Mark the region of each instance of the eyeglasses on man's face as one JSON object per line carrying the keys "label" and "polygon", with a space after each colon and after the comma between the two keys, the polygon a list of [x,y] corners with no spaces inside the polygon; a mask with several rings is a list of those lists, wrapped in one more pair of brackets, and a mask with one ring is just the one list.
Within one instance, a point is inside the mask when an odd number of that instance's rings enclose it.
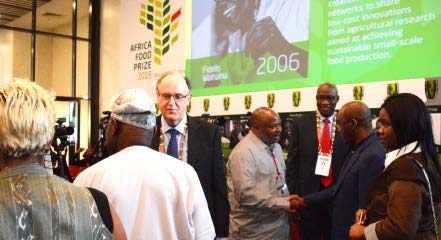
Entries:
{"label": "eyeglasses on man's face", "polygon": [[189,93],[185,95],[181,94],[162,93],[158,93],[158,95],[162,100],[169,101],[170,101],[172,97],[176,102],[181,102],[185,100],[189,95]]}

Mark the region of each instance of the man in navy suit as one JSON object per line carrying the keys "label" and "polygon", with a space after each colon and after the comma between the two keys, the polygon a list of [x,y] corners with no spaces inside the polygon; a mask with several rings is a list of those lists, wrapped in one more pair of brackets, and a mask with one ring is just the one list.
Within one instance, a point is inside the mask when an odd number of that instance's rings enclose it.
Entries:
{"label": "man in navy suit", "polygon": [[[302,196],[321,191],[331,186],[336,182],[342,166],[346,157],[350,151],[349,145],[343,143],[340,137],[336,132],[335,119],[336,115],[335,108],[339,100],[339,96],[336,86],[330,83],[322,83],[317,90],[316,96],[317,112],[309,113],[293,120],[290,140],[288,150],[288,158],[286,176],[290,193]],[[328,240],[330,235],[331,215],[329,208],[326,206],[305,210],[302,215],[302,220],[299,225],[301,239],[308,240]],[[329,135],[335,136],[331,144],[331,165],[328,174],[329,177],[323,177],[315,172],[321,148],[320,140],[323,132],[325,118],[329,121],[330,128],[328,125]]]}
{"label": "man in navy suit", "polygon": [[[175,154],[175,157],[190,164],[195,169],[201,183],[208,205],[215,229],[217,238],[223,238],[228,237],[229,225],[229,206],[225,173],[225,164],[221,150],[221,138],[220,131],[218,127],[205,121],[193,118],[187,115],[186,108],[191,98],[191,94],[189,82],[180,73],[171,71],[166,73],[158,79],[156,86],[159,108],[162,115],[156,119],[157,130],[152,140],[152,148],[171,155]],[[171,141],[174,141],[175,150],[171,151],[169,147]]]}
{"label": "man in navy suit", "polygon": [[369,108],[363,102],[354,101],[346,104],[342,107],[338,114],[336,122],[337,127],[343,141],[351,146],[352,150],[346,159],[337,181],[333,186],[322,191],[304,196],[304,202],[307,208],[313,208],[328,205],[332,206],[332,214],[331,239],[336,240],[340,240],[349,239],[349,231],[350,227],[354,222],[354,217],[357,209],[365,207],[365,197],[368,187],[375,178],[381,174],[384,164],[385,154],[384,149],[379,140],[372,129],[372,120]]}

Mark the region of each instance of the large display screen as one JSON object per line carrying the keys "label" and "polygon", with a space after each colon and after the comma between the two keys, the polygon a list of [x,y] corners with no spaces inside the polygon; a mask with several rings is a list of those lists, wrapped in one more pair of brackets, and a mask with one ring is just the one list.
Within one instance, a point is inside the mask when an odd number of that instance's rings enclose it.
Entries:
{"label": "large display screen", "polygon": [[441,4],[439,0],[416,1],[412,0],[313,0],[197,0],[192,2],[192,14],[191,59],[187,60],[186,73],[191,82],[193,96],[200,96],[258,91],[316,86],[322,82],[329,81],[338,84],[381,81],[441,76]]}

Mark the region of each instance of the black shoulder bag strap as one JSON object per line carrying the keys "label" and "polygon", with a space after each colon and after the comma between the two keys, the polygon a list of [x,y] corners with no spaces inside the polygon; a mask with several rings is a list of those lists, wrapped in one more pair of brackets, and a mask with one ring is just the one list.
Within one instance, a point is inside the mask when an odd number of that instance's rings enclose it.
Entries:
{"label": "black shoulder bag strap", "polygon": [[423,166],[418,160],[412,157],[409,158],[412,158],[415,162],[422,170],[428,185],[428,188],[430,197],[432,212],[433,217],[434,221],[434,226],[436,235],[436,239],[438,239],[438,235],[437,222],[436,216],[435,207],[433,199],[432,191],[431,186],[428,175]]}

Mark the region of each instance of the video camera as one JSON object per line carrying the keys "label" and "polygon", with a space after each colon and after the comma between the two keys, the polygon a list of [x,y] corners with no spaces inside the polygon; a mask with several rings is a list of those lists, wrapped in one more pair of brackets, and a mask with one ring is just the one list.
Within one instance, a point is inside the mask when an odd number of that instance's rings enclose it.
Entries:
{"label": "video camera", "polygon": [[63,123],[66,122],[66,118],[58,118],[56,122],[57,123],[54,127],[55,129],[55,133],[53,137],[52,144],[53,149],[51,152],[51,156],[53,172],[56,175],[66,179],[72,183],[72,178],[69,172],[68,167],[66,161],[66,154],[68,153],[66,147],[72,144],[69,140],[69,136],[74,133],[74,128],[71,126],[64,126]]}
{"label": "video camera", "polygon": [[71,126],[64,126],[63,123],[66,122],[66,118],[58,118],[56,122],[58,124],[56,125],[55,126],[55,133],[53,138],[52,145],[55,148],[60,148],[62,149],[70,144],[69,137],[71,135],[74,133],[74,128]]}

